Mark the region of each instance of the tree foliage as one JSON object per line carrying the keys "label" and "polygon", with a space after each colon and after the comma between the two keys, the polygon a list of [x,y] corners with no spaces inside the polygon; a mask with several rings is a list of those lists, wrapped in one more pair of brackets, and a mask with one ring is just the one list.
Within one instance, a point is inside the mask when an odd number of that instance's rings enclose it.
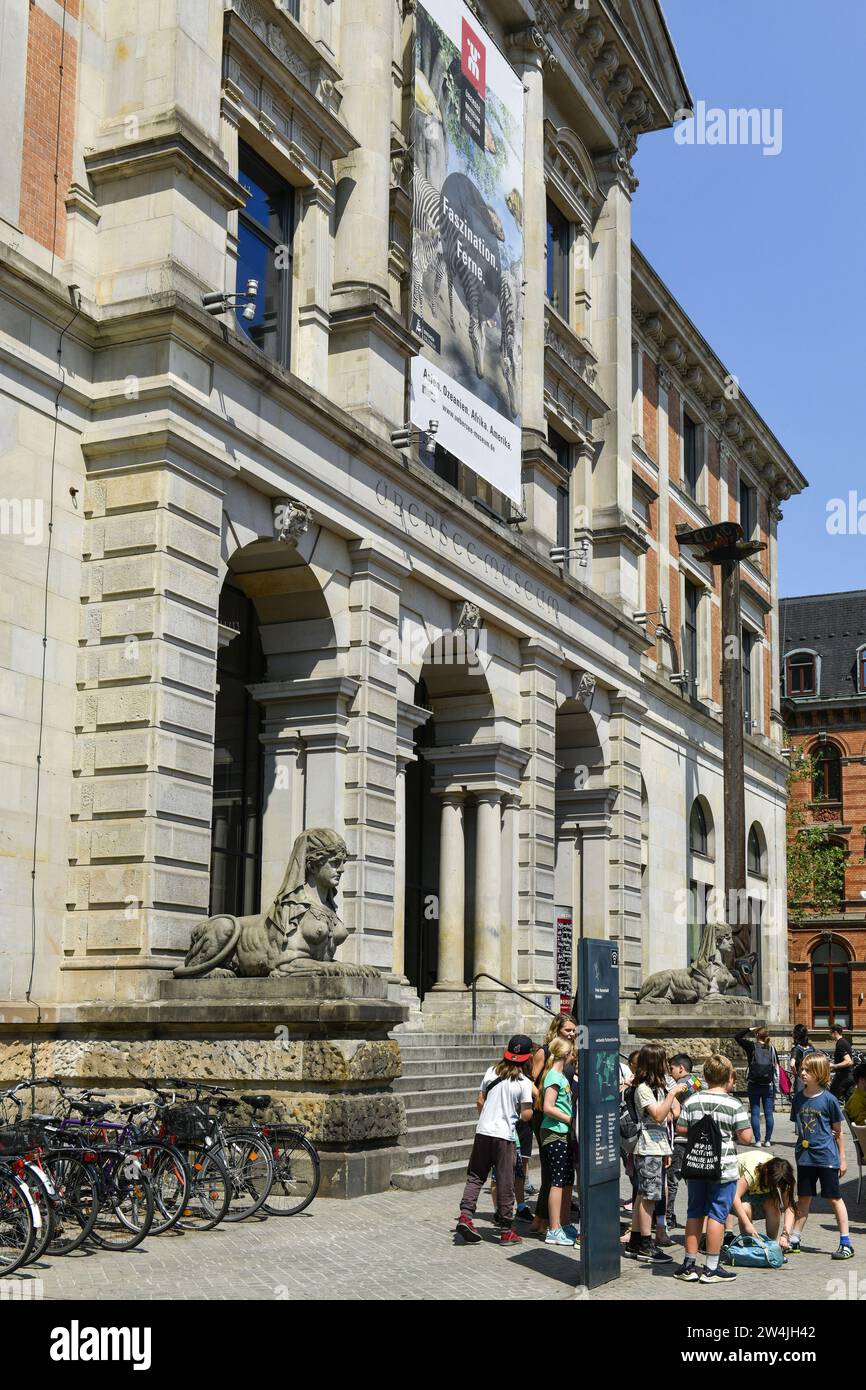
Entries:
{"label": "tree foliage", "polygon": [[791,793],[798,783],[805,782],[812,788],[816,771],[814,759],[804,754],[797,757],[793,748],[788,773],[787,866],[789,919],[795,922],[811,917],[833,914],[839,911],[844,901],[846,852],[843,847],[830,841],[831,829],[827,823],[813,822],[807,819],[807,803],[793,797]]}

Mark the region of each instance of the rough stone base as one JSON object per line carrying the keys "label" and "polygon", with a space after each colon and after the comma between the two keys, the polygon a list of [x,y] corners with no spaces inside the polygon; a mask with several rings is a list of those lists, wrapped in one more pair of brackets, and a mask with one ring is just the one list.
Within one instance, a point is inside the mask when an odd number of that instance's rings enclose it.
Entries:
{"label": "rough stone base", "polygon": [[[312,976],[286,980],[211,979],[163,982],[158,1000],[139,1004],[66,1006],[43,1010],[41,1023],[14,1021],[11,1009],[0,1010],[0,1082],[12,1082],[34,1075],[56,1076],[70,1086],[101,1088],[121,1099],[146,1098],[143,1081],[191,1080],[217,1085],[231,1092],[266,1091],[273,1098],[264,1120],[302,1122],[321,1153],[323,1176],[321,1194],[348,1197],[388,1189],[393,1162],[402,1160],[397,1144],[406,1127],[404,1104],[391,1085],[401,1071],[400,1048],[387,1033],[406,1018],[406,1007],[392,999],[384,979]],[[36,1095],[39,1107],[51,1104],[55,1095],[47,1090]]]}
{"label": "rough stone base", "polygon": [[782,1025],[775,1026],[767,1018],[766,1006],[747,998],[734,997],[715,1001],[705,1001],[701,1006],[657,1004],[632,1005],[629,1009],[621,1046],[623,1052],[650,1043],[657,1043],[670,1052],[681,1051],[689,1054],[696,1069],[700,1070],[707,1057],[717,1052],[729,1057],[739,1071],[745,1066],[745,1056],[734,1039],[735,1034],[763,1022],[781,1037],[783,1030]]}

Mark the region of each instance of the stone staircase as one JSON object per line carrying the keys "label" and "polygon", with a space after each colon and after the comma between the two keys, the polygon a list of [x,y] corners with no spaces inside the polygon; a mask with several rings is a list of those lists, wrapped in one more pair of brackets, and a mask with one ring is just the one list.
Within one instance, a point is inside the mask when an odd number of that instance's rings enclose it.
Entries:
{"label": "stone staircase", "polygon": [[391,1176],[391,1186],[406,1190],[424,1190],[433,1185],[463,1182],[477,1122],[476,1096],[483,1072],[500,1058],[510,1034],[480,1034],[475,1038],[452,1033],[397,1033],[403,1059],[402,1074],[393,1085],[405,1105],[408,1130],[402,1141],[405,1152],[405,1164]]}

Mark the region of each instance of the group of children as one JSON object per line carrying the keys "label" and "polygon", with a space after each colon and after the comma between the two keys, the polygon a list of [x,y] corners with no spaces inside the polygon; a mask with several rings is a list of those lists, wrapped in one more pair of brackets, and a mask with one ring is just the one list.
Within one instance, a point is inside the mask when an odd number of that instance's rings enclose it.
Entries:
{"label": "group of children", "polygon": [[[793,1099],[791,1115],[796,1129],[796,1181],[791,1163],[758,1146],[738,1154],[736,1145],[759,1146],[749,1113],[734,1094],[735,1070],[729,1059],[719,1053],[707,1059],[702,1082],[692,1071],[690,1058],[681,1052],[668,1061],[662,1047],[650,1044],[632,1056],[633,1078],[625,1088],[627,1104],[638,1120],[637,1140],[628,1161],[633,1187],[631,1229],[622,1253],[638,1262],[654,1264],[673,1263],[664,1247],[672,1244],[665,1227],[675,1223],[674,1201],[681,1176],[686,1177],[688,1196],[684,1259],[674,1276],[685,1282],[718,1283],[737,1278],[734,1270],[722,1264],[723,1246],[734,1239],[734,1221],[743,1235],[756,1236],[755,1218],[765,1216],[767,1238],[791,1254],[798,1252],[812,1200],[818,1192],[832,1204],[839,1232],[839,1245],[831,1258],[841,1261],[853,1257],[845,1205],[839,1183],[847,1172],[840,1101],[829,1092],[830,1064],[824,1054],[814,1053],[802,1059],[802,1088]],[[697,1258],[701,1244],[706,1252],[705,1266],[698,1271]]]}
{"label": "group of children", "polygon": [[[842,1108],[830,1089],[829,1059],[819,1052],[804,1056],[800,1065],[801,1086],[791,1104],[796,1132],[796,1168],[761,1145],[743,1103],[734,1095],[735,1071],[730,1059],[718,1053],[708,1058],[700,1079],[685,1052],[668,1058],[663,1047],[649,1043],[631,1056],[623,1077],[624,1102],[634,1119],[635,1138],[626,1164],[632,1180],[631,1230],[624,1239],[623,1256],[645,1264],[674,1263],[664,1248],[673,1244],[666,1229],[674,1224],[677,1187],[683,1178],[688,1188],[684,1262],[674,1272],[677,1280],[715,1284],[736,1278],[736,1272],[722,1263],[723,1247],[733,1239],[735,1222],[743,1236],[757,1236],[755,1221],[764,1216],[767,1238],[792,1255],[798,1251],[813,1197],[819,1193],[831,1203],[840,1234],[833,1260],[853,1257],[840,1181],[846,1174]],[[576,1022],[564,1013],[553,1021],[545,1044],[536,1049],[526,1035],[513,1036],[500,1061],[485,1072],[477,1097],[479,1117],[456,1229],[457,1236],[469,1244],[482,1239],[473,1221],[480,1193],[491,1172],[500,1244],[522,1243],[514,1228],[516,1187],[519,1219],[531,1220],[548,1245],[574,1246],[579,1232],[570,1219],[577,1150],[575,1127]],[[523,1180],[533,1134],[540,1145],[542,1187],[534,1216],[523,1199]],[[705,1265],[697,1269],[699,1247],[705,1250]],[[866,1076],[857,1085],[866,1093]]]}
{"label": "group of children", "polygon": [[468,1244],[482,1240],[473,1220],[479,1196],[489,1174],[494,1173],[495,1220],[501,1245],[520,1244],[523,1239],[513,1229],[516,1184],[522,1189],[533,1135],[538,1139],[541,1163],[541,1188],[534,1216],[523,1200],[518,1203],[518,1218],[532,1221],[534,1230],[544,1234],[546,1244],[573,1247],[580,1232],[570,1220],[577,1150],[575,1127],[576,1047],[577,1024],[571,1015],[561,1014],[554,1019],[545,1044],[537,1050],[525,1034],[511,1038],[501,1061],[485,1072],[477,1097],[479,1117],[455,1234]]}

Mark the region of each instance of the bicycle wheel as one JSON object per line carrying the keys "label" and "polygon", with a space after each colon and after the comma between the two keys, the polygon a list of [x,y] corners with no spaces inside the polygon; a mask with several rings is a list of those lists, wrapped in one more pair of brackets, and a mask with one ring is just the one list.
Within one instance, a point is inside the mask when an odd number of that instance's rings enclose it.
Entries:
{"label": "bicycle wheel", "polygon": [[155,1204],[155,1212],[150,1234],[163,1234],[177,1225],[188,1204],[190,1188],[190,1175],[185,1158],[180,1149],[161,1140],[142,1141],[137,1150],[142,1163],[143,1173],[152,1187]]}
{"label": "bicycle wheel", "polygon": [[153,1190],[144,1174],[141,1162],[136,1153],[120,1153],[115,1150],[101,1152],[102,1176],[101,1198],[91,1238],[97,1244],[104,1248],[123,1251],[137,1248],[149,1233],[154,1219],[155,1205]]}
{"label": "bicycle wheel", "polygon": [[275,1177],[271,1191],[262,1209],[270,1215],[291,1216],[303,1211],[315,1199],[320,1183],[320,1159],[315,1146],[299,1131],[291,1128],[271,1127],[268,1138],[273,1150],[275,1163]]}
{"label": "bicycle wheel", "polygon": [[262,1207],[270,1192],[274,1178],[274,1158],[268,1142],[261,1136],[251,1130],[225,1133],[219,1152],[229,1172],[231,1187],[229,1208],[225,1216],[226,1221],[241,1221],[255,1214]]}
{"label": "bicycle wheel", "polygon": [[36,1232],[34,1213],[36,1207],[24,1183],[8,1169],[4,1168],[0,1170],[0,1275],[9,1275],[27,1262],[34,1244]]}
{"label": "bicycle wheel", "polygon": [[46,1151],[39,1156],[39,1165],[44,1169],[55,1190],[54,1207],[54,1230],[46,1251],[51,1255],[63,1255],[71,1253],[83,1245],[93,1228],[99,1203],[96,1175],[80,1155],[68,1149]]}
{"label": "bicycle wheel", "polygon": [[39,1211],[40,1223],[35,1232],[34,1242],[28,1258],[28,1264],[34,1263],[44,1254],[54,1234],[55,1226],[53,1185],[33,1161],[26,1161],[22,1177]]}
{"label": "bicycle wheel", "polygon": [[229,1206],[231,1190],[231,1179],[222,1159],[214,1152],[192,1149],[184,1153],[190,1176],[189,1194],[179,1224],[179,1229],[211,1230],[223,1220]]}

